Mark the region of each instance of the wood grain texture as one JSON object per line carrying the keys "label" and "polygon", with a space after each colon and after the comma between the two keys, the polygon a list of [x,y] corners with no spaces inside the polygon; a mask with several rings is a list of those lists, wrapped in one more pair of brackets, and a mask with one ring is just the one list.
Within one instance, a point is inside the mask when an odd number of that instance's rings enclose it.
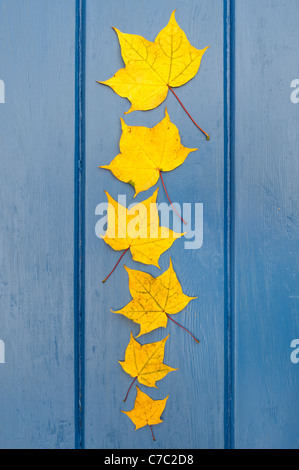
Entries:
{"label": "wood grain texture", "polygon": [[65,448],[74,446],[73,273],[74,103],[74,81],[75,59],[74,45],[75,17],[75,2],[52,0],[9,1],[3,0],[0,5],[0,52],[1,76],[6,86],[6,102],[0,106],[1,178],[1,245],[0,302],[1,320],[0,335],[6,346],[6,363],[0,367],[0,448]]}
{"label": "wood grain texture", "polygon": [[[0,183],[0,448],[69,448],[78,447],[112,449],[176,449],[221,448],[230,445],[240,448],[299,448],[298,406],[299,366],[291,362],[291,341],[299,337],[299,300],[298,281],[299,259],[299,145],[298,138],[299,104],[291,101],[291,83],[299,79],[298,61],[299,39],[298,28],[299,0],[206,0],[196,1],[94,0],[2,0],[0,4],[0,131],[1,160]],[[172,120],[179,129],[183,146],[198,147],[179,168],[163,175],[170,197],[176,202],[203,203],[204,236],[201,249],[186,249],[182,237],[161,258],[161,269],[134,262],[128,252],[105,286],[102,282],[120,256],[95,235],[96,205],[106,201],[104,189],[114,197],[126,195],[127,205],[133,202],[134,190],[97,166],[108,164],[118,154],[121,131],[120,116],[130,125],[155,126],[164,116],[165,105]],[[170,321],[168,326],[138,338],[142,344],[163,339],[170,333],[165,349],[165,362],[178,370],[157,383],[158,389],[141,388],[156,400],[170,396],[162,416],[164,422],[154,427],[155,443],[148,428],[135,431],[132,422],[119,411],[132,409],[137,390],[132,389],[126,403],[122,402],[132,380],[117,362],[123,360],[131,330],[135,336],[140,328],[124,317],[111,313],[131,301],[124,265],[158,275],[168,268],[170,255],[185,294],[198,297],[174,318],[193,332],[200,340],[200,345]],[[176,92],[197,122],[212,136],[208,143],[171,94],[156,110],[125,115],[130,103],[95,81],[110,78],[123,64],[116,35],[110,26],[153,40],[166,23],[175,8],[177,21],[197,49],[211,44],[203,59],[198,75]],[[139,195],[134,202],[144,200],[154,192],[155,187]],[[161,183],[157,202],[168,202]],[[86,24],[81,15],[86,3]],[[4,346],[6,363],[1,363]]]}
{"label": "wood grain texture", "polygon": [[[148,2],[141,0],[100,2],[91,0],[87,4],[86,105],[86,382],[86,396],[85,439],[87,448],[217,448],[223,446],[224,347],[223,342],[223,154],[223,19],[222,2],[218,0],[195,2],[182,1]],[[159,389],[146,389],[153,398],[163,398],[170,393],[162,424],[155,427],[156,443],[153,442],[149,429],[144,428],[135,432],[132,423],[119,411],[133,408],[136,392],[132,391],[125,405],[123,399],[132,379],[123,371],[117,361],[124,359],[124,353],[130,338],[130,331],[138,333],[138,327],[128,320],[109,312],[124,306],[130,299],[127,274],[121,264],[104,286],[102,282],[120,256],[94,235],[94,225],[99,218],[94,215],[96,205],[107,200],[103,191],[107,189],[114,198],[119,194],[126,194],[128,204],[133,202],[134,189],[120,182],[107,171],[98,169],[98,165],[108,164],[119,152],[120,116],[130,125],[153,126],[164,117],[166,105],[171,119],[179,128],[183,145],[200,148],[197,152],[192,153],[181,167],[165,175],[164,179],[171,196],[175,202],[204,203],[204,244],[200,250],[184,250],[184,239],[175,242],[172,248],[161,257],[162,271],[168,268],[170,255],[185,293],[199,297],[175,318],[196,334],[201,342],[197,345],[189,335],[174,324],[139,338],[144,343],[161,339],[170,333],[165,352],[165,361],[180,371],[169,375],[158,384]],[[188,118],[173,96],[168,96],[164,104],[149,112],[136,112],[123,116],[129,107],[129,101],[118,96],[109,88],[95,83],[95,80],[104,80],[112,76],[123,64],[116,35],[110,26],[114,26],[122,31],[138,34],[152,41],[167,23],[171,13],[176,8],[176,20],[185,31],[192,44],[199,48],[211,45],[203,60],[199,74],[186,85],[176,90],[185,105],[202,127],[210,133],[212,139],[208,143]],[[127,252],[123,260],[127,266],[157,275],[161,272],[156,268],[135,263]],[[168,202],[160,183],[158,202]],[[138,202],[154,192],[154,187],[136,197]]]}
{"label": "wood grain texture", "polygon": [[299,144],[298,140],[299,108],[290,101],[292,79],[298,78],[298,58],[299,42],[298,27],[299,5],[296,0],[285,1],[267,0],[262,2],[241,0],[236,3],[236,46],[235,183],[235,291],[236,327],[235,342],[236,376],[235,391],[235,440],[237,448],[299,448],[298,420],[299,412],[298,392],[299,382],[299,369],[290,360],[290,341],[298,337],[299,325],[299,290],[298,280],[299,258],[299,184]]}

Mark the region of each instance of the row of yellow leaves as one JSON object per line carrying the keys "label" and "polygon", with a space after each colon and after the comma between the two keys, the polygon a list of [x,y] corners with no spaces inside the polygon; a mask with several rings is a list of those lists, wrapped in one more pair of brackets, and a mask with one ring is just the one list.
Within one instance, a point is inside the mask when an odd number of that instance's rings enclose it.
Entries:
{"label": "row of yellow leaves", "polygon": [[[202,57],[207,48],[199,50],[191,46],[184,32],[177,24],[174,11],[167,26],[159,33],[153,43],[137,35],[125,34],[114,28],[118,36],[125,68],[121,69],[110,79],[102,83],[111,87],[117,94],[130,100],[131,106],[129,111],[153,109],[164,101],[170,88],[181,86],[195,76],[199,68]],[[153,128],[137,126],[128,126],[121,118],[122,132],[120,143],[120,152],[110,164],[101,167],[109,170],[120,180],[135,187],[135,196],[156,184],[163,171],[170,171],[182,164],[190,152],[198,150],[184,147],[181,143],[178,129],[170,120],[166,109],[165,118]],[[104,241],[115,250],[130,250],[134,260],[159,267],[158,261],[161,254],[171,247],[175,239],[183,236],[159,225],[159,217],[156,205],[157,189],[151,197],[129,209],[120,205],[107,193],[108,203],[108,225]],[[160,327],[166,327],[169,316],[177,313],[184,309],[192,298],[183,293],[170,259],[169,269],[160,276],[155,278],[144,272],[126,268],[129,276],[129,288],[133,299],[126,307],[115,312],[124,315],[140,325],[139,336]],[[156,381],[161,379],[174,369],[163,363],[165,344],[168,336],[161,341],[142,345],[131,334],[131,338],[125,354],[125,361],[119,362],[125,371],[140,383],[149,387],[156,387]],[[133,410],[125,413],[131,418],[137,429],[144,426],[160,423],[160,418],[165,406],[168,396],[163,400],[153,400],[137,387],[137,396]],[[138,236],[130,237],[127,230],[129,224],[134,222],[141,205],[151,214],[151,220],[138,218]],[[150,233],[153,225],[158,226],[158,231],[154,239]],[[119,220],[125,220],[125,226],[118,227]],[[120,210],[125,213],[124,219],[119,217]],[[117,236],[121,232],[124,236]]]}

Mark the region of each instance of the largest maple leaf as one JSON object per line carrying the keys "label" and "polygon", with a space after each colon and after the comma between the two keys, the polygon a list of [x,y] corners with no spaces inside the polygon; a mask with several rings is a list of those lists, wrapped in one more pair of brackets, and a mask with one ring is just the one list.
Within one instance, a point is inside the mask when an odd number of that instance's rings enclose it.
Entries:
{"label": "largest maple leaf", "polygon": [[109,86],[119,95],[129,99],[131,106],[128,112],[136,110],[150,110],[161,104],[166,98],[168,91],[172,87],[178,87],[186,83],[196,75],[200,66],[203,55],[209,46],[201,50],[197,49],[191,45],[186,35],[176,22],[174,11],[171,15],[168,25],[160,31],[153,43],[138,35],[126,34],[113,27],[118,36],[125,67],[121,69],[109,80],[98,82]]}

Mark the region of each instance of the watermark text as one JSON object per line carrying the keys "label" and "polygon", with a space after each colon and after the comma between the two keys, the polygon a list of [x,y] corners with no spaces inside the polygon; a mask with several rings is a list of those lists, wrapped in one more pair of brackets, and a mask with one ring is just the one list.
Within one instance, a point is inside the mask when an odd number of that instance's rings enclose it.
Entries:
{"label": "watermark text", "polygon": [[[155,239],[161,236],[161,227],[168,229],[163,231],[163,238],[180,238],[183,233],[185,238],[184,249],[200,249],[203,243],[203,203],[185,203],[181,206],[177,202],[170,205],[166,203],[152,203],[148,205],[142,203],[132,204],[126,209],[126,195],[118,195],[117,211],[111,203],[104,202],[97,205],[95,211],[95,215],[100,217],[95,226],[95,233],[98,238],[104,237],[115,238],[127,238],[134,239],[138,238]],[[182,225],[181,217],[185,223]],[[109,223],[109,231],[107,229]]]}
{"label": "watermark text", "polygon": [[299,362],[299,339],[294,339],[291,343],[290,347],[291,347],[292,351],[293,350],[290,357],[292,363],[294,364],[298,364]]}
{"label": "watermark text", "polygon": [[291,94],[290,98],[292,103],[294,104],[298,104],[299,102],[299,79],[293,79],[291,83],[291,88],[295,88],[294,89]]}
{"label": "watermark text", "polygon": [[5,102],[5,85],[4,81],[0,79],[0,104],[4,104]]}
{"label": "watermark text", "polygon": [[4,364],[5,362],[5,344],[3,340],[0,340],[0,364]]}

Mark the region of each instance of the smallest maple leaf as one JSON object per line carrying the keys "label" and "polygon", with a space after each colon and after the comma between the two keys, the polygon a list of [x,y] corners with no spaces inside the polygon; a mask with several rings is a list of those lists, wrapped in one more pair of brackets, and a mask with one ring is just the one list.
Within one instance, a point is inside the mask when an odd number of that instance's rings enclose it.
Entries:
{"label": "smallest maple leaf", "polygon": [[135,425],[135,430],[143,427],[149,425],[152,432],[153,440],[155,440],[151,426],[164,422],[161,419],[161,415],[165,408],[167,400],[169,395],[164,399],[160,400],[155,400],[150,397],[145,393],[141,391],[137,386],[137,394],[135,402],[134,407],[131,411],[121,411],[128,416]]}
{"label": "smallest maple leaf", "polygon": [[169,372],[178,370],[163,363],[164,356],[165,344],[169,336],[160,341],[142,345],[137,341],[134,338],[131,331],[131,337],[125,353],[125,361],[118,361],[124,370],[126,372],[134,378],[132,383],[124,400],[125,402],[132,386],[137,378],[140,383],[149,387],[156,387],[156,381],[160,380],[166,376]]}

